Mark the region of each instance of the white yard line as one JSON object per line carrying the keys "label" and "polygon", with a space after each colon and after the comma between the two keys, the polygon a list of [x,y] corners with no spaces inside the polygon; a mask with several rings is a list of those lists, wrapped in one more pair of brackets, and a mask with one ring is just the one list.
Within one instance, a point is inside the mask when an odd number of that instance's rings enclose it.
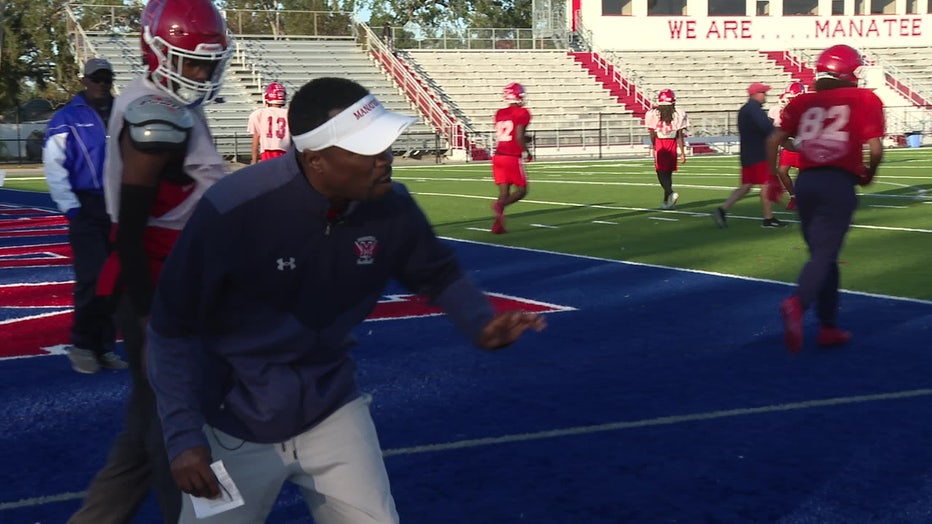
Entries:
{"label": "white yard line", "polygon": [[[562,207],[587,208],[622,211],[661,212],[656,208],[651,208],[578,203],[523,199],[522,203]],[[851,224],[851,228],[900,232],[928,233],[932,235],[932,229],[911,228],[858,224]],[[413,195],[486,200],[495,200],[494,196],[486,196],[446,193],[426,192],[412,192]],[[683,216],[700,217],[711,217],[709,212],[696,212],[673,210],[667,210],[663,213],[671,213]],[[728,219],[760,221],[760,216],[746,216],[729,214]],[[799,223],[795,220],[783,220],[792,223]]]}

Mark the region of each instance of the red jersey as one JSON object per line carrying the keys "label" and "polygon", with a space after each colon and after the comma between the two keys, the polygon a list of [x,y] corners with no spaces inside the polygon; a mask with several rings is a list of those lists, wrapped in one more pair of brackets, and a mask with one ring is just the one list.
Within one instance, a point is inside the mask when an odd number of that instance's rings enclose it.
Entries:
{"label": "red jersey", "polygon": [[496,153],[513,156],[521,156],[524,150],[522,146],[516,139],[516,128],[523,125],[525,128],[529,125],[531,118],[531,114],[526,108],[516,105],[508,105],[510,106],[497,110],[495,117],[495,127],[497,144],[496,149]]}
{"label": "red jersey", "polygon": [[800,154],[799,167],[800,171],[811,168],[831,166],[841,168],[855,175],[861,175],[865,169],[863,151],[865,143],[871,138],[882,137],[885,133],[885,120],[882,102],[874,92],[866,88],[846,87],[797,95],[783,110],[780,128],[796,138]]}

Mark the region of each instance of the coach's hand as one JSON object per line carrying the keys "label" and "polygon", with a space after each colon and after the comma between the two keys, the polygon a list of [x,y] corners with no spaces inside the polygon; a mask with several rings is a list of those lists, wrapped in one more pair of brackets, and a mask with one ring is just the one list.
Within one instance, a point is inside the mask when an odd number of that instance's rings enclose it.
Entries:
{"label": "coach's hand", "polygon": [[503,348],[513,343],[528,329],[533,329],[538,332],[543,330],[546,326],[545,318],[539,314],[516,310],[500,312],[488,322],[483,329],[477,344],[482,348],[492,350]]}
{"label": "coach's hand", "polygon": [[210,466],[212,460],[209,448],[201,445],[184,451],[174,458],[170,464],[171,472],[175,482],[181,491],[197,497],[214,498],[220,495],[219,484]]}

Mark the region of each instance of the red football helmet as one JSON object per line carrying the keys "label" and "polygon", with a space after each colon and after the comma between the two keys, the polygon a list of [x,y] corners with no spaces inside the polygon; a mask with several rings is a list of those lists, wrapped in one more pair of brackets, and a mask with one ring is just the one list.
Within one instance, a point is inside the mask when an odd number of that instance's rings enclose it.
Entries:
{"label": "red football helmet", "polygon": [[858,83],[858,78],[859,70],[864,64],[863,58],[857,50],[847,45],[840,44],[832,46],[823,51],[818,57],[816,66],[817,78],[823,78],[828,77],[854,83]]}
{"label": "red football helmet", "polygon": [[510,83],[503,88],[503,98],[505,102],[512,104],[523,105],[525,102],[525,97],[526,93],[524,87],[519,83]]}
{"label": "red football helmet", "polygon": [[267,105],[285,105],[287,93],[285,88],[280,82],[273,82],[268,84],[264,92],[264,99]]}
{"label": "red football helmet", "polygon": [[[792,98],[798,95],[806,92],[806,87],[803,83],[798,81],[794,81],[789,84],[784,91],[784,95],[788,98]],[[781,99],[783,96],[781,94]]]}
{"label": "red football helmet", "polygon": [[658,105],[671,105],[675,104],[676,100],[674,91],[670,89],[662,89],[658,94]]}
{"label": "red football helmet", "polygon": [[[220,90],[227,60],[232,48],[225,21],[218,10],[210,0],[149,0],[141,16],[142,33],[141,44],[145,62],[156,85],[186,105],[196,105],[213,100]],[[192,79],[182,75],[184,60],[194,60],[211,64],[212,68],[208,79]]]}

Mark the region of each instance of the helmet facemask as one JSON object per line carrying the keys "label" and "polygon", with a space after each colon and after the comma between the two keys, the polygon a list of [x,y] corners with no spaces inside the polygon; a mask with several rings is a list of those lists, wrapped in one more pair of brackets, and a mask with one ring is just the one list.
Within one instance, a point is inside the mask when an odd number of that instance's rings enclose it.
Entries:
{"label": "helmet facemask", "polygon": [[[157,59],[159,65],[150,73],[154,82],[161,88],[186,105],[193,106],[209,102],[215,99],[219,93],[228,60],[232,51],[232,45],[219,43],[201,43],[192,51],[175,46],[157,36],[153,36],[148,26],[144,28],[143,39]],[[213,69],[209,79],[202,82],[189,79],[183,75],[185,60],[212,63]],[[228,34],[226,42],[231,42]]]}

